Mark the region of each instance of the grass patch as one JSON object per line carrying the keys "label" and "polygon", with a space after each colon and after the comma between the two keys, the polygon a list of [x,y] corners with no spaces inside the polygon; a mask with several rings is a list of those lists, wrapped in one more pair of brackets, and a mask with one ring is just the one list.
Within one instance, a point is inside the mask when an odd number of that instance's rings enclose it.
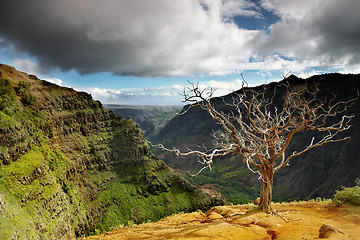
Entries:
{"label": "grass patch", "polygon": [[198,205],[194,203],[194,198],[197,198],[196,194],[188,192],[185,192],[181,189],[174,187],[168,192],[162,192],[156,195],[152,195],[144,196],[138,193],[142,190],[138,185],[130,184],[125,184],[118,181],[114,181],[107,190],[101,193],[96,200],[97,204],[102,205],[110,205],[106,210],[102,221],[92,233],[96,234],[100,232],[108,231],[114,226],[124,225],[128,226],[129,221],[137,224],[149,221],[155,221],[179,211],[193,211],[197,209]]}
{"label": "grass patch", "polygon": [[[69,169],[69,160],[58,152],[52,150],[45,145],[40,147],[35,147],[27,153],[21,156],[18,160],[0,168],[0,199],[3,213],[0,218],[0,239],[10,239],[14,238],[25,239],[54,239],[59,238],[54,235],[59,226],[68,220],[70,212],[61,212],[65,209],[68,209],[72,198],[66,195],[62,190],[60,178],[65,178],[66,173]],[[78,204],[75,208],[82,208]],[[67,236],[72,236],[69,231]]]}
{"label": "grass patch", "polygon": [[[255,186],[249,187],[244,184],[236,179],[228,178],[225,180],[220,177],[215,177],[220,176],[219,172],[224,172],[222,169],[214,171],[219,171],[214,173],[214,177],[212,171],[207,173],[203,173],[194,177],[192,177],[184,172],[184,177],[190,182],[195,185],[199,186],[206,185],[214,185],[223,196],[229,201],[235,204],[243,204],[247,203],[252,202],[259,196],[260,192],[259,187]],[[219,168],[222,166],[216,166]]]}
{"label": "grass patch", "polygon": [[343,189],[341,190],[337,190],[334,196],[334,200],[333,200],[336,205],[349,204],[357,206],[360,206],[360,179],[356,179],[356,186],[352,187],[343,187]]}

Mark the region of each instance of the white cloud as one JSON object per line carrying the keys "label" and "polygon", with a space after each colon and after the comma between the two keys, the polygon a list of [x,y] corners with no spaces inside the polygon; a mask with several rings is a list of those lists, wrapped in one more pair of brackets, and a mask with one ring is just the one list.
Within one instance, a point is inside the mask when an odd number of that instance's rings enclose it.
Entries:
{"label": "white cloud", "polygon": [[[241,89],[245,83],[241,80],[241,79],[237,78],[232,81],[218,81],[214,80],[208,81],[199,82],[198,85],[200,89],[209,89],[211,88],[216,91],[214,93],[214,97],[216,97],[226,95],[234,91]],[[246,86],[253,86],[255,85],[250,84]]]}
{"label": "white cloud", "polygon": [[185,87],[179,84],[174,84],[171,88],[178,91],[182,91],[184,88]]}
{"label": "white cloud", "polygon": [[360,15],[357,13],[360,8],[360,1],[348,0],[336,1],[338,0],[312,0],[298,1],[276,0],[262,0],[262,6],[273,12],[281,17],[283,20],[274,24],[269,28],[270,33],[261,32],[253,40],[254,51],[267,56],[279,53],[286,58],[291,58],[294,63],[302,65],[304,63],[312,63],[307,67],[318,66],[329,68],[339,66],[343,67],[360,64],[360,43],[358,40],[360,37]]}
{"label": "white cloud", "polygon": [[350,74],[348,73],[355,74],[360,74],[360,66],[357,66],[353,67],[347,67],[343,68],[338,72],[345,74]]}
{"label": "white cloud", "polygon": [[103,89],[96,87],[80,87],[75,90],[80,91],[85,91],[91,94],[93,98],[99,100],[104,103],[115,103],[126,104],[133,103],[152,104],[161,105],[168,104],[165,99],[171,99],[171,104],[177,101],[176,105],[177,104],[181,104],[181,100],[178,93],[175,89],[167,87],[161,87],[139,88],[135,88],[113,89]]}
{"label": "white cloud", "polygon": [[302,19],[308,15],[311,10],[315,8],[316,9],[319,4],[324,1],[324,0],[303,0],[299,1],[289,0],[261,0],[261,6],[268,10],[269,11],[273,12],[279,16],[284,20],[289,21],[296,19]]}
{"label": "white cloud", "polygon": [[117,101],[115,100],[122,96],[130,96],[133,94],[128,94],[124,93],[120,90],[112,89],[103,89],[96,87],[79,87],[74,89],[77,91],[83,91],[87,92],[92,95],[93,98],[97,100],[99,100],[104,103],[112,103]]}
{"label": "white cloud", "polygon": [[38,76],[43,75],[47,73],[47,71],[42,68],[36,63],[28,59],[22,59],[18,58],[14,60],[13,64],[15,68],[21,71],[25,72],[29,74],[33,74]]}
{"label": "white cloud", "polygon": [[53,83],[60,86],[62,85],[62,80],[58,78],[46,78],[42,79],[45,80],[49,82]]}
{"label": "white cloud", "polygon": [[221,6],[220,8],[221,10],[221,14],[226,17],[232,17],[241,15],[244,16],[249,16],[257,18],[261,18],[262,17],[260,13],[258,8],[253,2],[245,0],[225,0]]}
{"label": "white cloud", "polygon": [[[135,103],[141,100],[143,104],[154,104],[158,105],[169,104],[182,104],[183,97],[178,93],[182,93],[185,87],[189,86],[186,82],[186,85],[175,84],[171,86],[150,87],[146,88],[134,88],[112,89],[103,89],[96,87],[80,87],[75,90],[81,91],[85,91],[91,94],[93,98],[99,100],[104,103],[118,103],[122,104]],[[241,79],[235,79],[232,81],[215,81],[217,80],[205,81],[199,82],[198,85],[201,89],[210,88],[216,89],[214,96],[220,96],[225,95],[241,88],[243,84]]]}
{"label": "white cloud", "polygon": [[61,86],[63,81],[60,79],[59,78],[43,77],[48,75],[48,72],[38,65],[39,64],[29,59],[22,59],[18,58],[14,60],[13,64],[16,69],[27,73],[30,74],[36,75],[38,77],[42,79],[55,84]]}

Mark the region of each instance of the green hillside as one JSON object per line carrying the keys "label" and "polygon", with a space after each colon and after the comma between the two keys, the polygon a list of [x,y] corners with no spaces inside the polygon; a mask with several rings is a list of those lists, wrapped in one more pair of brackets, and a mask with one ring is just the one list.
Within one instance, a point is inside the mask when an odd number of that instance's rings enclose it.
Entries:
{"label": "green hillside", "polygon": [[155,220],[178,211],[189,211],[206,208],[216,203],[210,196],[206,195],[181,177],[150,152],[149,148],[144,139],[143,133],[131,119],[122,119],[104,109],[101,103],[93,100],[89,94],[58,86],[38,79],[34,76],[26,74],[6,65],[0,65],[0,239],[72,239],[85,235],[107,231],[116,226]]}

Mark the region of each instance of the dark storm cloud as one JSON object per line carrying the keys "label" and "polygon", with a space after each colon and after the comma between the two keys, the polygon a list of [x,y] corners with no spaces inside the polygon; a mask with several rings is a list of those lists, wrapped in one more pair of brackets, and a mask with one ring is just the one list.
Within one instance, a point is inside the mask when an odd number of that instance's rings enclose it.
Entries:
{"label": "dark storm cloud", "polygon": [[325,56],[330,63],[335,63],[338,59],[342,59],[350,64],[360,64],[360,16],[359,12],[360,6],[360,1],[356,0],[346,0],[344,1],[332,1],[331,4],[325,5],[317,11],[320,14],[315,15],[312,21],[314,26],[314,36],[318,32],[319,45],[318,46],[318,53]]}
{"label": "dark storm cloud", "polygon": [[[0,15],[0,29],[3,38],[10,40],[17,52],[26,52],[37,57],[40,65],[47,68],[58,67],[62,70],[69,70],[74,68],[81,73],[101,72],[106,71],[121,75],[152,76],[170,76],[187,75],[195,73],[224,73],[232,70],[236,63],[242,59],[234,54],[234,50],[242,52],[244,44],[254,32],[239,29],[235,24],[223,22],[222,16],[228,14],[229,9],[223,8],[221,0],[211,1],[201,0],[201,4],[196,0],[170,1],[166,0],[148,1],[137,0],[123,1],[108,0],[104,1],[88,0],[59,0],[55,1],[49,0],[10,0],[2,4],[2,9],[7,9]],[[246,11],[242,13],[251,16],[250,5],[243,1]],[[240,10],[241,5],[237,5],[237,13],[230,14],[242,14]]]}
{"label": "dark storm cloud", "polygon": [[356,0],[315,0],[307,1],[267,0],[263,0],[263,5],[277,14],[282,17],[282,21],[278,22],[271,26],[268,36],[263,32],[256,37],[253,42],[256,47],[257,51],[267,54],[279,52],[286,56],[296,58],[300,60],[309,59],[316,60],[319,65],[328,65],[339,64],[344,66],[349,65],[356,65],[360,64],[360,16],[359,12],[360,6],[360,1]]}
{"label": "dark storm cloud", "polygon": [[[101,72],[110,72],[120,75],[149,76],[186,76],[197,73],[215,75],[229,74],[237,70],[257,69],[268,70],[277,70],[288,68],[293,71],[303,70],[307,67],[334,65],[345,66],[360,65],[360,27],[359,0],[304,0],[300,1],[278,0],[262,0],[258,1],[242,0],[154,0],[150,1],[138,0],[6,0],[1,6],[3,11],[0,15],[0,48],[10,42],[18,53],[28,53],[37,58],[39,66],[48,70],[59,68],[64,71],[74,69],[82,74]],[[236,16],[247,16],[241,19],[258,19],[262,18],[260,9],[268,11],[282,19],[265,30],[248,30],[239,28],[230,18]]]}
{"label": "dark storm cloud", "polygon": [[[121,72],[129,68],[127,65],[135,64],[134,60],[142,60],[139,51],[145,45],[140,41],[135,48],[128,39],[119,39],[116,41],[112,41],[104,34],[103,42],[89,36],[92,32],[90,31],[96,31],[96,27],[89,22],[84,21],[76,22],[78,17],[80,18],[93,13],[85,11],[79,11],[83,16],[77,16],[76,8],[80,6],[74,5],[75,9],[66,9],[66,7],[71,7],[72,4],[67,4],[56,6],[55,1],[18,1],[8,1],[3,8],[7,9],[6,14],[2,14],[0,24],[1,30],[13,43],[16,50],[21,51],[28,52],[38,57],[39,63],[44,67],[59,67],[63,70],[69,70],[75,67],[80,73],[85,73],[107,71],[111,69]],[[65,13],[72,10],[73,14]],[[92,4],[89,0],[88,4]]]}

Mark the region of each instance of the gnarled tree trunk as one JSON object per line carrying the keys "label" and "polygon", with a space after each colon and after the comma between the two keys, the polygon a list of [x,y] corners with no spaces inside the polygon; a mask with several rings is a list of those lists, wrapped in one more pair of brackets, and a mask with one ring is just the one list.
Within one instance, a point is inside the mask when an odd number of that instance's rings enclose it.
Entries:
{"label": "gnarled tree trunk", "polygon": [[271,201],[272,201],[272,197],[273,179],[274,173],[272,165],[268,166],[264,166],[264,168],[262,170],[263,177],[262,181],[260,199],[260,203],[258,208],[264,211],[268,212],[272,212]]}

